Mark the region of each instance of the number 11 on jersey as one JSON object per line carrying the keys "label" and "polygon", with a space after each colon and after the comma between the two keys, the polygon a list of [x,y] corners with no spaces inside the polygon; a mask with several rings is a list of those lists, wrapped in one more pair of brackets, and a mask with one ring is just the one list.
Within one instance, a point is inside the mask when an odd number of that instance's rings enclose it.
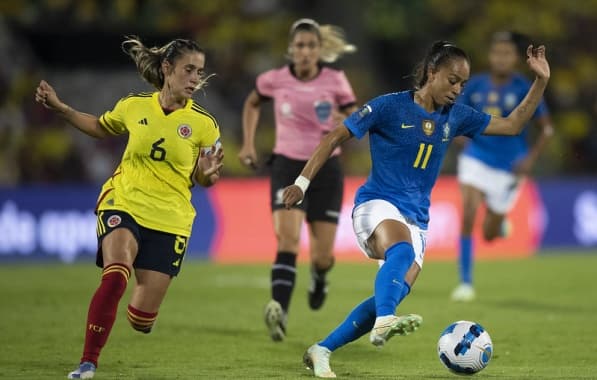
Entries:
{"label": "number 11 on jersey", "polygon": [[420,143],[419,149],[415,160],[413,164],[414,169],[415,168],[419,168],[423,170],[426,169],[433,147],[433,145],[431,144]]}

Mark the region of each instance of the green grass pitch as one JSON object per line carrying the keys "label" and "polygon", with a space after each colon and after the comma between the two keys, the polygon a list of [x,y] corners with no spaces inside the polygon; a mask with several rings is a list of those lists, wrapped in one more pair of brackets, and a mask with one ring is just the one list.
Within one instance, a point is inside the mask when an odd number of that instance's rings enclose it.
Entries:
{"label": "green grass pitch", "polygon": [[[571,255],[554,254],[519,260],[478,262],[475,273],[478,300],[470,304],[456,304],[449,301],[449,294],[456,283],[456,263],[428,261],[411,294],[399,307],[398,313],[417,312],[425,318],[421,329],[413,335],[395,338],[382,349],[373,348],[365,337],[334,352],[331,364],[340,379],[457,379],[437,360],[436,345],[440,332],[451,322],[462,319],[477,321],[487,329],[494,343],[494,356],[486,369],[474,376],[478,379],[597,379],[597,253]],[[129,328],[124,312],[130,293],[122,300],[114,329],[101,357],[96,379],[304,379],[312,377],[300,363],[304,350],[336,326],[356,303],[371,294],[376,263],[364,260],[360,263],[339,263],[330,276],[331,286],[328,300],[322,310],[313,313],[307,306],[308,267],[300,265],[289,322],[287,339],[281,343],[271,343],[262,320],[262,309],[269,297],[269,265],[218,265],[197,261],[186,261],[181,274],[173,283],[162,307],[154,331],[146,336]],[[72,265],[1,265],[0,273],[0,379],[62,379],[78,362],[82,349],[84,323],[89,300],[99,281],[99,271],[91,262]]]}

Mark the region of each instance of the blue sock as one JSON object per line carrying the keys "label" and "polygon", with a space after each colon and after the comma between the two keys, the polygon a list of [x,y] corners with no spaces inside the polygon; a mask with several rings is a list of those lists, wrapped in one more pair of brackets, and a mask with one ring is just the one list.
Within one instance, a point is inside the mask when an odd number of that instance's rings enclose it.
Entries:
{"label": "blue sock", "polygon": [[469,236],[461,236],[460,241],[459,264],[460,275],[460,279],[461,283],[472,284],[472,275],[473,253],[472,238]]}
{"label": "blue sock", "polygon": [[371,330],[375,320],[375,300],[373,296],[368,298],[355,307],[344,321],[322,341],[317,344],[327,348],[331,351],[333,351],[342,346],[357,339]]}
{"label": "blue sock", "polygon": [[[330,349],[328,350],[333,351],[361,337],[372,329],[376,318],[375,307],[375,297],[369,297],[354,308],[345,320],[323,340],[317,344]],[[410,291],[410,286],[405,282],[398,302],[398,303],[407,296]]]}
{"label": "blue sock", "polygon": [[401,299],[404,288],[404,277],[414,261],[415,254],[412,244],[405,242],[400,242],[388,248],[385,254],[385,262],[378,271],[375,281],[375,292],[376,316],[394,315],[397,306]]}

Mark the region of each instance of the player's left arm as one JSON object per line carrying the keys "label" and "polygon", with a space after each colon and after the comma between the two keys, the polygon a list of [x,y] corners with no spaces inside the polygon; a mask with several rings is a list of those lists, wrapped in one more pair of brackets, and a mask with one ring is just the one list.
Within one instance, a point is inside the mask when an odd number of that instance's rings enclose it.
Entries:
{"label": "player's left arm", "polygon": [[531,171],[540,154],[552,136],[554,132],[551,119],[548,115],[544,115],[536,119],[536,124],[541,130],[539,133],[535,142],[531,148],[527,157],[516,165],[515,173],[519,175],[526,175]]}
{"label": "player's left arm", "polygon": [[204,187],[209,187],[215,184],[220,178],[220,170],[223,166],[224,151],[219,141],[209,148],[201,148],[193,176],[195,182]]}
{"label": "player's left arm", "polygon": [[522,101],[506,118],[494,116],[492,116],[488,125],[485,129],[483,133],[487,135],[517,135],[521,133],[526,123],[530,120],[541,101],[548,82],[550,77],[550,67],[545,55],[545,47],[542,45],[536,48],[531,45],[527,48],[527,63],[532,71],[535,73],[535,78],[529,91]]}

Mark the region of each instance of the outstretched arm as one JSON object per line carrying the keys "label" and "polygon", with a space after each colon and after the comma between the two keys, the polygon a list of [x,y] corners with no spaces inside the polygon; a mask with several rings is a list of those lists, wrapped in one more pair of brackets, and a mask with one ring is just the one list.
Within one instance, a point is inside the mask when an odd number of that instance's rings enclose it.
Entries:
{"label": "outstretched arm", "polygon": [[525,123],[530,120],[541,100],[550,77],[550,67],[545,55],[545,47],[542,45],[535,49],[531,44],[527,49],[527,63],[531,69],[537,75],[528,93],[519,105],[512,111],[508,117],[504,118],[493,116],[484,132],[487,135],[516,135],[520,133],[524,127]]}
{"label": "outstretched arm", "polygon": [[310,182],[325,163],[335,149],[343,143],[352,137],[352,133],[342,124],[337,127],[323,138],[306,164],[300,175],[296,180],[294,184],[285,188],[283,194],[283,202],[288,209],[298,202],[302,201],[304,194],[309,186]]}
{"label": "outstretched arm", "polygon": [[60,100],[52,86],[49,85],[46,81],[42,80],[36,90],[35,100],[43,105],[47,108],[52,110],[60,115],[67,121],[78,129],[90,136],[98,138],[103,138],[109,135],[105,129],[100,125],[99,120],[96,116],[80,112],[67,105]]}

